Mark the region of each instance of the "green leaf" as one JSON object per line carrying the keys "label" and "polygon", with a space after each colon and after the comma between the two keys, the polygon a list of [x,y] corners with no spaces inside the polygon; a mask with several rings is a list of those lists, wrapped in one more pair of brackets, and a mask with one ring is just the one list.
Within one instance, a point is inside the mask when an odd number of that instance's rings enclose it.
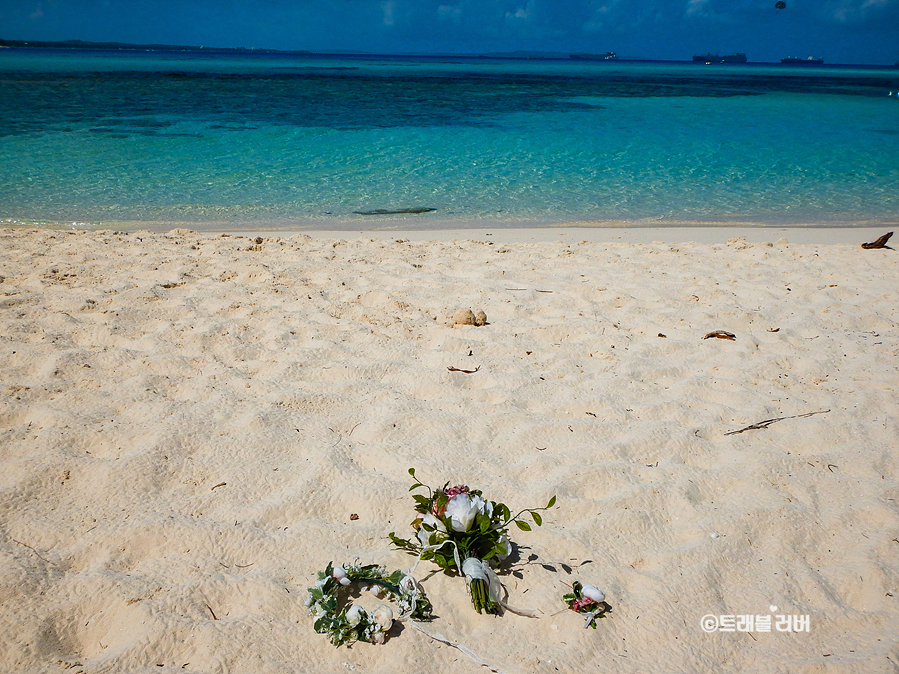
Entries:
{"label": "green leaf", "polygon": [[433,506],[434,510],[438,511],[446,505],[449,501],[449,497],[445,493],[441,492],[436,499]]}
{"label": "green leaf", "polygon": [[415,469],[413,468],[409,468],[408,471],[409,474],[413,477],[415,477]]}
{"label": "green leaf", "polygon": [[491,525],[491,520],[486,514],[478,515],[479,528],[481,533],[486,533],[489,529]]}
{"label": "green leaf", "polygon": [[551,508],[555,505],[556,501],[556,497],[554,494],[549,501],[546,507],[547,509]]}
{"label": "green leaf", "polygon": [[419,548],[408,540],[397,537],[392,531],[389,535],[391,542],[398,547],[409,550],[414,551]]}
{"label": "green leaf", "polygon": [[539,526],[543,525],[542,524],[542,517],[538,514],[540,513],[534,512],[532,510],[531,514],[533,521]]}
{"label": "green leaf", "polygon": [[515,520],[515,524],[519,527],[518,528],[524,531],[530,531],[532,530],[530,525],[526,522],[521,520]]}

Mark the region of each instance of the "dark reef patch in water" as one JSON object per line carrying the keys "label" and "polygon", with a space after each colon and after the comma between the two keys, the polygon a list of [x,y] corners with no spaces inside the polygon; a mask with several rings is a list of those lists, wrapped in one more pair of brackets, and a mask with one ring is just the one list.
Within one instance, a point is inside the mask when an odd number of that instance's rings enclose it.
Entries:
{"label": "dark reef patch in water", "polygon": [[843,95],[880,96],[888,81],[874,77],[730,75],[705,77],[674,75],[648,76],[605,74],[582,76],[523,74],[452,73],[443,75],[370,75],[342,69],[325,72],[313,71],[259,74],[184,72],[0,73],[0,136],[60,130],[63,126],[77,124],[93,127],[120,126],[123,133],[143,133],[168,126],[172,119],[204,123],[214,128],[262,125],[333,128],[342,130],[405,127],[493,126],[508,113],[568,112],[598,108],[575,99],[611,97],[725,97],[762,95],[773,92],[836,93]]}
{"label": "dark reef patch in water", "polygon": [[420,214],[437,211],[439,209],[428,207],[411,207],[413,208],[387,209],[360,210],[354,211],[355,214],[368,216],[375,215],[413,214]]}

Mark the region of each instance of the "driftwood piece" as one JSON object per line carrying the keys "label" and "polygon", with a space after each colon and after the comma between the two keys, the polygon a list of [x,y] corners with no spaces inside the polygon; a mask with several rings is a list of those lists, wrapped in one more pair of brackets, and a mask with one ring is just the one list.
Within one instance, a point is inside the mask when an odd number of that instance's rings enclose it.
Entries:
{"label": "driftwood piece", "polygon": [[763,429],[774,423],[782,420],[807,417],[815,415],[830,412],[829,408],[828,410],[824,410],[789,416],[765,420],[738,430],[725,433],[724,435],[731,435],[741,433],[750,430],[756,430]]}
{"label": "driftwood piece", "polygon": [[710,332],[703,337],[703,339],[715,338],[724,339],[732,341],[735,341],[736,339],[735,335],[729,332],[721,330]]}
{"label": "driftwood piece", "polygon": [[476,367],[474,370],[462,369],[451,366],[448,366],[448,370],[452,372],[459,372],[467,374],[472,374],[478,372],[481,366]]}
{"label": "driftwood piece", "polygon": [[861,247],[865,249],[873,249],[890,248],[892,251],[892,248],[886,245],[888,241],[893,234],[892,231],[883,235],[873,242],[865,243],[861,244]]}

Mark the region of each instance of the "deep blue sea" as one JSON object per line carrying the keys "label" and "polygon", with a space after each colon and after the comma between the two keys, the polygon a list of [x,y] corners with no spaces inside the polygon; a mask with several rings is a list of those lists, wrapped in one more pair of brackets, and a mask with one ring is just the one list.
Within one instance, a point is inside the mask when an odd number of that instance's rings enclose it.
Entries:
{"label": "deep blue sea", "polygon": [[[899,223],[899,68],[625,62],[536,59],[352,57],[277,54],[0,49],[0,225],[61,223],[79,228],[321,229],[541,226],[575,222],[581,225],[756,224],[878,225]],[[427,209],[421,213],[376,213]]]}

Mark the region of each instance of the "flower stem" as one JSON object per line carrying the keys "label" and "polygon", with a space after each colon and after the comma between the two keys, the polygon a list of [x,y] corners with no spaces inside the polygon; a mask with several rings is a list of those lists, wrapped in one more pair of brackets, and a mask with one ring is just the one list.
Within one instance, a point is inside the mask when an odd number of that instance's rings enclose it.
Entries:
{"label": "flower stem", "polygon": [[473,579],[469,586],[472,602],[478,613],[484,611],[489,614],[499,615],[501,612],[500,606],[489,597],[489,591],[487,582],[483,579]]}

